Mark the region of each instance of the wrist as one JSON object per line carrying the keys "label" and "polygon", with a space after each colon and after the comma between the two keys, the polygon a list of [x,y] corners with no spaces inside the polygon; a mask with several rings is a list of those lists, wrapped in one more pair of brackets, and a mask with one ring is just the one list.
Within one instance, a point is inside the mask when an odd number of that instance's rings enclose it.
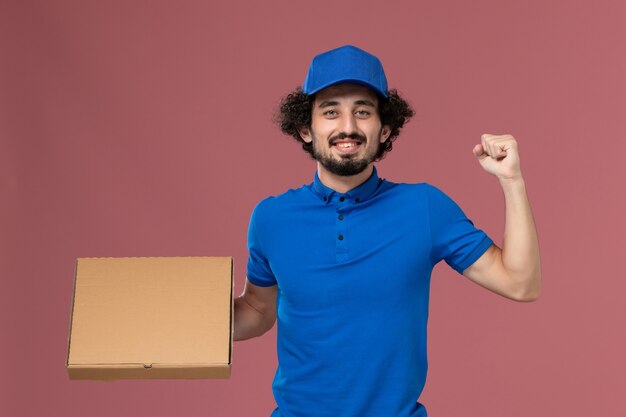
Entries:
{"label": "wrist", "polygon": [[523,186],[525,183],[523,178],[520,174],[519,176],[511,177],[498,177],[498,180],[502,187],[510,187]]}
{"label": "wrist", "polygon": [[516,195],[520,193],[525,193],[526,191],[525,183],[522,177],[499,179],[500,184],[503,191],[505,195]]}

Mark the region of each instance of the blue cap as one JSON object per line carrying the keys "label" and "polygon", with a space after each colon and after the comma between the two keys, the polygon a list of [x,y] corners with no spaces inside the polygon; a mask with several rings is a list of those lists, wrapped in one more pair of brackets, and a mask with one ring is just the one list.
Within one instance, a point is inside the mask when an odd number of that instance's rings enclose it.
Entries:
{"label": "blue cap", "polygon": [[382,64],[377,57],[363,50],[351,45],[346,45],[317,55],[312,61],[302,88],[304,94],[311,95],[329,86],[341,83],[354,83],[369,87],[382,96],[388,98],[388,86]]}

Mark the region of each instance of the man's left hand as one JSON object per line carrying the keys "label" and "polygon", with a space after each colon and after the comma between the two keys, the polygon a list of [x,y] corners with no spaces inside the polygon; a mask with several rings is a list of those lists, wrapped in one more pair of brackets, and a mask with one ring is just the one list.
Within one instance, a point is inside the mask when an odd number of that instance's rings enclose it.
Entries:
{"label": "man's left hand", "polygon": [[496,176],[500,180],[508,181],[522,178],[520,166],[520,162],[517,143],[513,136],[508,134],[503,135],[483,134],[481,137],[481,144],[477,144],[473,149],[474,157],[475,155],[485,171]]}

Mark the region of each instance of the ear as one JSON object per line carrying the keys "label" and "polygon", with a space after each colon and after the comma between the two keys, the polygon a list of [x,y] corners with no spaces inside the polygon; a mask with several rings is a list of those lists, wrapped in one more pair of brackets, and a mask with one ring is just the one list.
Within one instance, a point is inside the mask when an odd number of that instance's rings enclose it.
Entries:
{"label": "ear", "polygon": [[311,133],[309,127],[306,127],[306,126],[299,129],[298,128],[298,132],[303,141],[307,143],[311,143],[312,141]]}
{"label": "ear", "polygon": [[391,129],[390,126],[386,125],[383,125],[381,132],[380,142],[382,143],[386,142],[389,137],[391,133]]}

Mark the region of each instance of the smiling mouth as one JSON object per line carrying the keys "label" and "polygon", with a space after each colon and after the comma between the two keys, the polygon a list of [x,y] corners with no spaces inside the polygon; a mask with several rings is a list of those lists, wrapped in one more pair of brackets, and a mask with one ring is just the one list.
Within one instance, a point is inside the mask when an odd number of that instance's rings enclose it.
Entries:
{"label": "smiling mouth", "polygon": [[331,146],[336,148],[341,151],[345,151],[356,150],[362,143],[362,141],[358,139],[339,139],[341,140],[336,140],[331,143]]}
{"label": "smiling mouth", "polygon": [[362,144],[360,140],[349,139],[351,140],[342,140],[336,141],[332,143],[331,147],[335,149],[337,153],[345,157],[348,157],[358,152]]}
{"label": "smiling mouth", "polygon": [[358,142],[345,142],[341,143],[337,143],[332,146],[334,146],[341,149],[349,149],[354,148],[360,145],[362,143]]}

